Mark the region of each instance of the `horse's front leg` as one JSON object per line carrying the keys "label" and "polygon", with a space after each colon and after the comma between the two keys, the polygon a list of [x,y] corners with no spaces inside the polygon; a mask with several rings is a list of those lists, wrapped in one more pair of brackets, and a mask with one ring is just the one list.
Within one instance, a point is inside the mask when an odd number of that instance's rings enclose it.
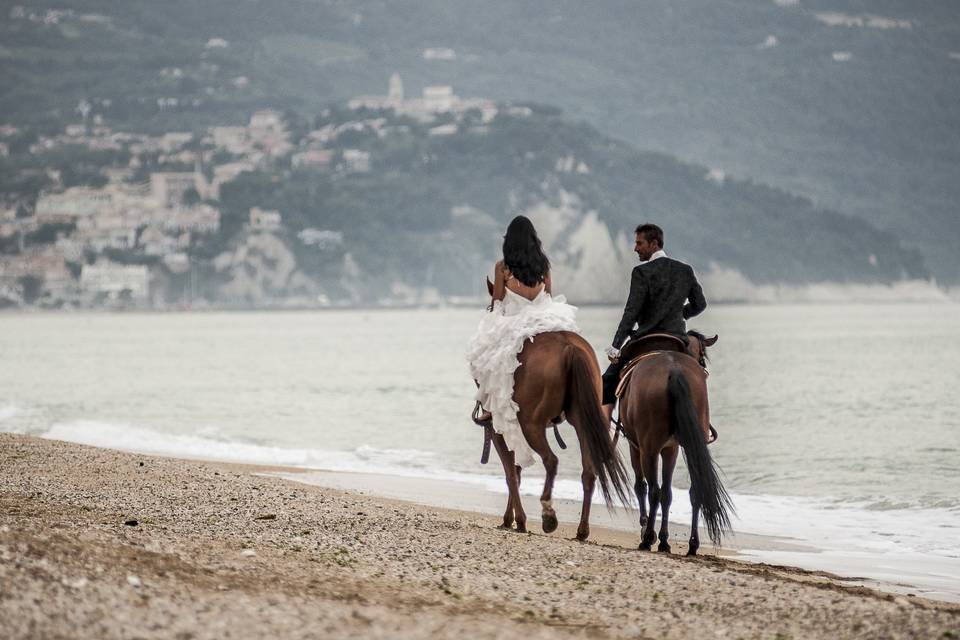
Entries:
{"label": "horse's front leg", "polygon": [[582,471],[581,476],[583,495],[582,501],[581,516],[576,535],[577,540],[584,541],[588,538],[590,533],[589,520],[596,478],[596,472],[587,451],[586,436],[580,431],[580,417],[578,412],[574,411],[567,416],[569,422],[575,427],[580,446]]}
{"label": "horse's front leg", "polygon": [[590,466],[588,461],[584,460],[584,466],[581,476],[583,491],[583,499],[580,522],[577,530],[576,539],[580,541],[585,541],[588,537],[590,532],[589,523],[590,512],[595,484],[596,475]]}
{"label": "horse's front leg", "polygon": [[669,536],[669,513],[672,500],[672,478],[678,455],[678,447],[671,447],[661,452],[662,468],[662,481],[660,494],[661,524],[658,540],[659,539],[658,551],[670,553]]}
{"label": "horse's front leg", "polygon": [[519,468],[515,464],[515,457],[513,452],[509,450],[502,435],[494,433],[493,442],[504,469],[508,493],[507,505],[500,528],[505,529],[510,529],[516,520],[518,527],[518,531],[525,532],[525,513],[523,517],[523,524],[522,528],[517,508],[519,504],[519,514],[523,514],[522,508],[519,497]]}

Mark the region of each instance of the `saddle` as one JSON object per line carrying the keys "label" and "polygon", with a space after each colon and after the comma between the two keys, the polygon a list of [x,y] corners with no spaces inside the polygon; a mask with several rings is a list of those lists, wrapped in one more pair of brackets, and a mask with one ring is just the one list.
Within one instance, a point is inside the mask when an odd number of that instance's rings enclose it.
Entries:
{"label": "saddle", "polygon": [[621,398],[632,371],[640,361],[649,356],[662,352],[677,352],[690,355],[687,341],[676,335],[664,333],[656,333],[643,336],[627,344],[621,353],[621,359],[626,359],[627,363],[620,372],[620,379],[615,393],[617,400]]}
{"label": "saddle", "polygon": [[688,344],[685,339],[673,334],[663,333],[652,333],[631,341],[624,347],[620,357],[630,363],[636,358],[644,354],[654,351],[671,351],[689,353]]}

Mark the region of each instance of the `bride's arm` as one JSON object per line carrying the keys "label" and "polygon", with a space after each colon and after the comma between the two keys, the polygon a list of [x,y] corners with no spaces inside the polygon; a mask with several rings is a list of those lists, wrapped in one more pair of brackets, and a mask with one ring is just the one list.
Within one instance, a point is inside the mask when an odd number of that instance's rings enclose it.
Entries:
{"label": "bride's arm", "polygon": [[544,286],[545,290],[548,295],[552,295],[552,282],[551,273],[548,271],[544,279]]}
{"label": "bride's arm", "polygon": [[493,294],[492,298],[496,301],[502,301],[505,296],[505,292],[506,288],[505,283],[505,271],[506,269],[503,261],[498,261],[494,267],[495,277]]}

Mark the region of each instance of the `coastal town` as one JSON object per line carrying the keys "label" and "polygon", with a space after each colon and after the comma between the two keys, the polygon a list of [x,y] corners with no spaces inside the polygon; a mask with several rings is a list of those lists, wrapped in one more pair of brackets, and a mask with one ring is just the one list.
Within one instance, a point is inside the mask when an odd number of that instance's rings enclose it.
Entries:
{"label": "coastal town", "polygon": [[[321,226],[296,229],[293,234],[285,233],[285,211],[252,204],[239,224],[226,224],[221,203],[222,190],[242,174],[259,171],[314,172],[336,176],[369,173],[376,160],[362,144],[352,147],[349,140],[380,139],[407,132],[411,125],[425,128],[427,136],[450,136],[467,127],[479,132],[497,116],[499,106],[490,100],[460,98],[450,86],[428,86],[416,97],[405,97],[402,78],[395,73],[389,80],[386,95],[359,96],[318,116],[309,130],[294,132],[281,111],[266,108],[254,111],[245,125],[213,126],[198,132],[173,131],[155,135],[116,131],[97,112],[96,101],[83,101],[75,108],[77,122],[68,123],[58,135],[36,137],[26,152],[35,157],[67,150],[96,153],[113,160],[81,184],[67,184],[61,171],[45,166],[39,178],[44,187],[37,192],[0,193],[0,308],[174,308],[245,304],[244,284],[229,273],[240,265],[250,272],[249,253],[259,251],[269,266],[286,265],[272,277],[300,295],[284,297],[298,306],[325,306],[332,303],[298,268],[290,243],[323,248],[343,243],[342,231]],[[16,125],[0,125],[0,156],[11,157],[9,141],[20,133]],[[196,280],[207,272],[222,279],[213,295],[203,293]],[[513,115],[524,115],[526,107],[509,107]],[[349,269],[351,255],[341,256]]]}

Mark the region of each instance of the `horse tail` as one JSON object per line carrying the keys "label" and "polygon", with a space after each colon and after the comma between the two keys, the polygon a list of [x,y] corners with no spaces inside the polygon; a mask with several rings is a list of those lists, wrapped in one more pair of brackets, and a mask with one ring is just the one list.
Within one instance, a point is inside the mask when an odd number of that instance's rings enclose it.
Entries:
{"label": "horse tail", "polygon": [[581,435],[581,445],[591,463],[599,481],[601,491],[608,508],[612,506],[611,489],[625,506],[630,500],[625,488],[628,484],[626,471],[622,461],[610,437],[609,425],[602,411],[594,380],[595,374],[588,360],[589,356],[581,349],[569,345],[567,349],[568,373],[567,407],[575,407],[581,423],[577,427]]}
{"label": "horse tail", "polygon": [[677,439],[682,448],[690,476],[692,500],[701,508],[710,539],[714,544],[719,545],[722,532],[731,530],[728,512],[733,512],[734,508],[730,497],[721,481],[706,444],[699,415],[691,398],[690,387],[682,371],[675,369],[668,374],[667,391],[670,409],[670,429]]}

